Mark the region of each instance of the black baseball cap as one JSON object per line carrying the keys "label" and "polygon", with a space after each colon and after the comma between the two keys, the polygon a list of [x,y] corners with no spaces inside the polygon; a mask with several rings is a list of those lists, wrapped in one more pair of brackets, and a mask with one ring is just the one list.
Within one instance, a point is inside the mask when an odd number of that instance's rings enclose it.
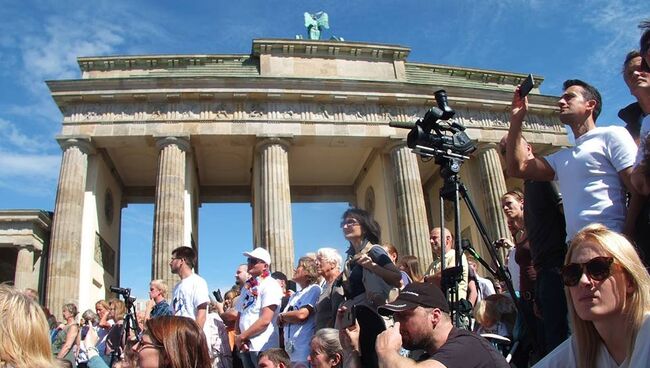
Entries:
{"label": "black baseball cap", "polygon": [[437,308],[445,312],[450,313],[450,308],[444,294],[439,287],[431,283],[424,283],[414,282],[409,284],[400,291],[398,297],[392,302],[386,304],[378,308],[379,313],[386,316],[391,315],[395,312],[399,312],[413,309],[419,306],[426,308]]}

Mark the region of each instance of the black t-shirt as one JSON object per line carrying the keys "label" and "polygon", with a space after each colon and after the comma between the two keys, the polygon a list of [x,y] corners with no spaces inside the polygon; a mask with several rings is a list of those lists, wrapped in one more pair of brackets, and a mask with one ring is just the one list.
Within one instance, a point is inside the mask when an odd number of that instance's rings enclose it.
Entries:
{"label": "black t-shirt", "polygon": [[[350,272],[349,281],[348,286],[345,291],[345,295],[347,299],[351,299],[365,292],[365,288],[363,284],[363,267],[355,263]],[[379,246],[373,246],[367,254],[374,262],[382,267],[392,262],[385,250]]]}
{"label": "black t-shirt", "polygon": [[544,268],[559,267],[563,264],[567,249],[566,242],[566,225],[564,215],[560,210],[561,199],[552,183],[526,180],[524,193],[524,218],[533,264],[538,269]]}
{"label": "black t-shirt", "polygon": [[439,348],[435,354],[431,355],[426,354],[419,359],[421,361],[429,359],[435,360],[443,364],[449,368],[461,367],[466,368],[509,368],[509,365],[503,356],[485,339],[469,331],[452,327],[446,342]]}

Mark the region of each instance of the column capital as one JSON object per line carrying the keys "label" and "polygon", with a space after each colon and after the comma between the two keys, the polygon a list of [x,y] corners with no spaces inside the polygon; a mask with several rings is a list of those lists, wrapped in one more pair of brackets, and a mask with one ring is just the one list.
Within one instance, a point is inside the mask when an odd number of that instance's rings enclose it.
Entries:
{"label": "column capital", "polygon": [[60,146],[63,151],[65,151],[69,148],[73,147],[77,147],[80,151],[88,155],[96,154],[96,150],[89,136],[57,136],[56,139]]}
{"label": "column capital", "polygon": [[18,249],[19,251],[24,249],[25,250],[32,252],[34,252],[37,250],[32,243],[20,243],[18,244],[14,244],[14,247]]}
{"label": "column capital", "polygon": [[263,149],[270,145],[279,145],[283,147],[287,152],[292,143],[292,136],[272,136],[266,137],[262,136],[258,136],[258,140],[255,146],[255,151],[258,152]]}
{"label": "column capital", "polygon": [[476,155],[480,155],[492,149],[494,149],[498,151],[498,142],[480,142],[477,146],[477,150],[472,154]]}
{"label": "column capital", "polygon": [[385,154],[386,153],[392,153],[397,150],[407,147],[407,143],[406,139],[395,137],[390,137],[384,149]]}
{"label": "column capital", "polygon": [[162,135],[158,136],[154,136],[158,150],[161,150],[170,145],[176,145],[180,149],[185,152],[189,152],[191,150],[190,137],[186,135]]}

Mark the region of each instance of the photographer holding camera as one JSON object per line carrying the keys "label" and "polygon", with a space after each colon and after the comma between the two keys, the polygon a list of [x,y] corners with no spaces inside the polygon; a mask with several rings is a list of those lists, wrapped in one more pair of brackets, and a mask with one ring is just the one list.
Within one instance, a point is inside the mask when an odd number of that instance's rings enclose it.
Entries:
{"label": "photographer holding camera", "polygon": [[[438,287],[429,283],[411,283],[402,290],[396,300],[378,308],[380,314],[393,316],[396,324],[378,335],[375,346],[380,367],[462,367],[505,368],[509,366],[504,357],[497,352],[487,340],[466,330],[454,327],[449,313],[450,309],[444,294]],[[340,331],[340,337],[344,352],[344,367],[361,367],[358,352],[358,325]],[[425,350],[425,354],[416,362],[399,354],[401,347],[411,350]],[[342,318],[341,312],[338,318]]]}

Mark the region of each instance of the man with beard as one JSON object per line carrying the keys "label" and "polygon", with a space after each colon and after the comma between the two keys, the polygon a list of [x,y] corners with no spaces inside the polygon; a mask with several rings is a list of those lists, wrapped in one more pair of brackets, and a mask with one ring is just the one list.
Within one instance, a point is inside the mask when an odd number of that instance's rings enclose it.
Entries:
{"label": "man with beard", "polygon": [[[449,314],[450,308],[442,292],[437,286],[426,283],[411,283],[401,290],[397,299],[378,308],[379,313],[386,315],[392,314],[396,324],[377,336],[376,347],[380,367],[392,368],[397,367],[460,367],[475,368],[510,367],[502,355],[485,339],[469,331],[454,327]],[[402,347],[409,350],[423,349],[426,353],[416,362],[399,354]]]}

